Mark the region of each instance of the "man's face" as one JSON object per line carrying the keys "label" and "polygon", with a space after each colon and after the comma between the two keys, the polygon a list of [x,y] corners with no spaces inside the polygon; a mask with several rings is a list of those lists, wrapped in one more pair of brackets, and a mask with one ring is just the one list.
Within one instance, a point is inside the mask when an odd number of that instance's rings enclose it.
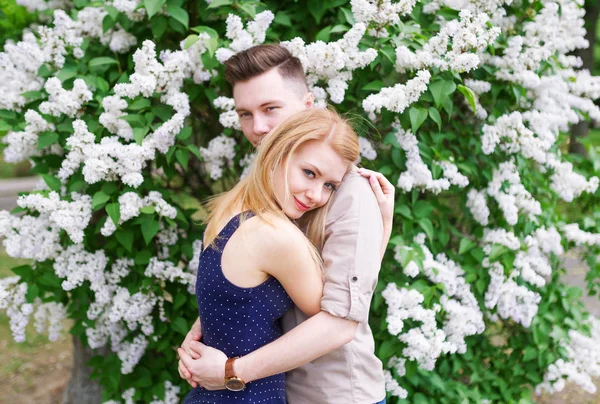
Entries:
{"label": "man's face", "polygon": [[311,93],[302,91],[299,84],[295,80],[284,79],[276,69],[271,69],[261,75],[244,82],[239,82],[234,85],[233,92],[234,101],[241,125],[242,131],[246,137],[254,146],[258,146],[265,135],[269,133],[280,123],[295,113],[307,108],[311,108],[313,104],[313,97]]}

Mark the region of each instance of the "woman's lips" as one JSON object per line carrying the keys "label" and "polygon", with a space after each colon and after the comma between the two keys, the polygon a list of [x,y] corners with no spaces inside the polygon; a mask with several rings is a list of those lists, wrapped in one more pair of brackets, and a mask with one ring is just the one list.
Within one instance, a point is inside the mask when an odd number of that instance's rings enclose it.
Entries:
{"label": "woman's lips", "polygon": [[295,196],[294,199],[294,200],[298,209],[302,211],[306,211],[310,208],[309,207],[300,202]]}

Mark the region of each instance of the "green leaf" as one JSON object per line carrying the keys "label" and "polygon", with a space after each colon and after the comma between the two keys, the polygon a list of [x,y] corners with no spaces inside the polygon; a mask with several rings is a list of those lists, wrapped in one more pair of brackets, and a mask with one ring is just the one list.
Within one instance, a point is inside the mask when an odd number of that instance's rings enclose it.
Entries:
{"label": "green leaf", "polygon": [[337,24],[339,25],[335,25],[331,30],[331,33],[340,33],[345,32],[349,30],[349,27],[345,25],[341,24]]}
{"label": "green leaf", "polygon": [[62,281],[58,276],[53,273],[55,272],[44,272],[37,280],[40,284],[48,287],[52,287],[55,288],[60,287]]}
{"label": "green leaf", "polygon": [[216,30],[210,27],[204,26],[197,26],[190,29],[198,34],[205,33],[209,35],[209,39],[206,44],[208,50],[211,57],[213,56],[215,52],[218,47],[218,42],[219,36]]}
{"label": "green leaf", "polygon": [[382,90],[380,89],[384,87],[384,83],[380,80],[375,80],[362,87],[363,90],[373,91],[377,91]]}
{"label": "green leaf", "polygon": [[144,0],[143,3],[148,15],[148,18],[151,19],[163,6],[166,2],[166,0]]}
{"label": "green leaf", "polygon": [[110,218],[116,226],[118,226],[120,218],[120,206],[119,202],[115,202],[107,205],[106,205],[105,209]]}
{"label": "green leaf", "polygon": [[241,9],[252,18],[255,18],[256,14],[256,5],[254,4],[244,3],[240,3],[238,4],[240,8]]}
{"label": "green leaf", "polygon": [[430,85],[429,90],[433,96],[436,107],[439,109],[445,99],[456,90],[456,84],[452,81],[442,80],[438,80],[440,81],[436,81]]}
{"label": "green leaf", "polygon": [[429,110],[429,115],[434,122],[438,125],[438,131],[441,131],[442,120],[439,112],[436,108],[432,107],[430,107]]}
{"label": "green leaf", "polygon": [[26,296],[26,301],[29,303],[33,303],[33,302],[40,294],[40,289],[38,285],[34,284],[30,284],[27,291]]}
{"label": "green leaf", "polygon": [[508,251],[510,251],[506,247],[500,244],[493,244],[489,255],[489,260],[493,262],[494,261],[499,257]]}
{"label": "green leaf", "polygon": [[126,107],[130,110],[140,110],[151,106],[151,102],[149,99],[145,98],[141,98],[134,101]]}
{"label": "green leaf", "polygon": [[525,350],[523,357],[523,362],[527,362],[535,358],[537,358],[538,354],[538,352],[536,348],[532,346],[528,346]]}
{"label": "green leaf", "polygon": [[30,278],[33,273],[33,268],[29,265],[23,265],[11,269],[11,271],[21,278],[26,281]]}
{"label": "green leaf", "polygon": [[130,228],[126,229],[120,229],[114,233],[117,240],[127,251],[132,252],[132,248],[134,239],[134,235],[133,231]]}
{"label": "green leaf", "polygon": [[315,40],[318,41],[328,42],[330,38],[331,27],[329,26],[327,26],[325,27],[319,31],[315,37]]}
{"label": "green leaf", "polygon": [[62,82],[74,77],[77,76],[78,72],[77,71],[77,67],[72,65],[67,65],[63,67],[63,68],[57,75],[56,77]]}
{"label": "green leaf", "polygon": [[61,181],[56,177],[52,175],[48,174],[43,174],[42,177],[50,189],[56,191],[56,192],[60,192],[61,186]]}
{"label": "green leaf", "polygon": [[110,196],[101,191],[97,191],[94,195],[92,199],[92,208],[94,211],[96,210],[105,204],[110,198]]}
{"label": "green leaf", "polygon": [[418,221],[419,226],[424,230],[428,237],[430,241],[433,241],[434,237],[434,230],[433,225],[430,219],[426,218],[423,218]]}
{"label": "green leaf", "polygon": [[181,164],[184,169],[187,170],[189,158],[189,153],[188,149],[178,149],[175,154],[176,156],[177,161]]}
{"label": "green leaf", "polygon": [[59,138],[59,136],[57,133],[53,132],[45,131],[47,132],[42,132],[39,136],[38,142],[37,149],[40,150],[57,142]]}
{"label": "green leaf", "polygon": [[103,57],[97,57],[90,60],[88,65],[91,68],[102,66],[113,65],[118,64],[117,60],[113,58],[109,57],[101,56]]}
{"label": "green leaf", "polygon": [[149,130],[148,127],[139,127],[137,128],[133,128],[133,135],[134,139],[138,145],[142,145],[143,140]]}
{"label": "green leaf", "polygon": [[459,249],[459,255],[461,255],[465,253],[471,249],[476,246],[476,243],[471,240],[466,238],[462,238],[460,242]]}
{"label": "green leaf", "polygon": [[344,15],[348,24],[353,25],[355,24],[355,20],[352,11],[349,9],[344,7],[340,8],[340,9]]}
{"label": "green leaf", "polygon": [[201,161],[203,160],[201,155],[197,146],[193,144],[191,144],[187,146],[188,150],[193,154]]}
{"label": "green leaf", "polygon": [[173,318],[172,325],[173,330],[184,336],[189,332],[189,327],[186,321],[182,317],[178,317],[174,319]]}
{"label": "green leaf", "polygon": [[425,109],[415,107],[411,107],[409,111],[409,115],[413,134],[415,134],[419,128],[427,118],[429,112]]}
{"label": "green leaf", "polygon": [[189,27],[189,16],[186,10],[181,7],[174,5],[169,5],[167,9],[169,15],[182,24],[187,30]]}
{"label": "green leaf", "polygon": [[184,50],[186,50],[188,49],[195,44],[199,40],[199,36],[195,34],[191,34],[185,39],[184,46]]}
{"label": "green leaf", "polygon": [[103,78],[99,76],[95,78],[95,84],[97,89],[103,92],[107,92],[109,89],[109,83]]}
{"label": "green leaf", "polygon": [[146,214],[151,214],[155,213],[155,207],[151,205],[150,206],[146,206],[140,209],[140,212]]}
{"label": "green leaf", "polygon": [[108,14],[109,15],[115,20],[116,20],[118,15],[119,15],[119,10],[113,6],[105,5],[104,7]]}
{"label": "green leaf", "polygon": [[214,0],[208,5],[207,9],[211,9],[220,7],[233,4],[233,0]]}
{"label": "green leaf", "polygon": [[188,127],[184,127],[177,135],[177,139],[184,141],[191,137],[192,133],[192,129],[189,125]]}
{"label": "green leaf", "polygon": [[431,214],[435,208],[436,207],[432,204],[428,202],[424,201],[417,201],[417,202],[413,207],[413,211],[416,217],[419,218],[423,218],[430,217]]}
{"label": "green leaf", "polygon": [[458,85],[458,90],[464,95],[467,100],[473,111],[474,112],[476,112],[476,108],[475,95],[470,88],[467,87],[463,85]]}
{"label": "green leaf", "polygon": [[155,38],[159,39],[162,37],[166,30],[168,26],[168,20],[165,16],[160,15],[151,20],[151,27],[152,33]]}
{"label": "green leaf", "polygon": [[173,308],[175,311],[182,307],[186,302],[187,300],[186,294],[180,293],[176,295],[173,301]]}
{"label": "green leaf", "polygon": [[292,23],[290,18],[287,13],[283,11],[279,11],[275,16],[274,21],[278,24],[288,27],[292,27]]}
{"label": "green leaf", "polygon": [[117,21],[108,14],[103,18],[102,23],[102,29],[103,33],[105,33],[115,26],[116,22]]}
{"label": "green leaf", "polygon": [[147,246],[151,241],[159,230],[159,222],[151,218],[144,221],[141,225],[141,229],[144,240]]}
{"label": "green leaf", "polygon": [[410,262],[414,260],[416,253],[414,249],[410,247],[405,246],[401,246],[397,251],[398,251],[399,261],[404,269]]}
{"label": "green leaf", "polygon": [[400,205],[395,208],[395,213],[399,213],[400,214],[408,219],[413,220],[413,216],[411,211],[409,207],[405,205]]}
{"label": "green leaf", "polygon": [[114,182],[108,182],[104,184],[101,189],[105,194],[110,195],[117,191],[118,187]]}
{"label": "green leaf", "polygon": [[135,255],[134,261],[135,265],[147,265],[152,257],[152,253],[149,250],[145,249]]}

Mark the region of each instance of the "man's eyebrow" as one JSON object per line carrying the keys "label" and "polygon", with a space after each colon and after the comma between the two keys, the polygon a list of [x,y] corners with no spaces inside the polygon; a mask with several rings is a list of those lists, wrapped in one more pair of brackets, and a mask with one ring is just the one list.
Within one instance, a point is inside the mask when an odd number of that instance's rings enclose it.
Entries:
{"label": "man's eyebrow", "polygon": [[[279,100],[272,100],[265,102],[260,105],[259,108],[262,108],[268,105],[273,104],[281,103],[281,101]],[[243,112],[248,112],[248,110],[244,108],[235,108],[236,112],[245,111]]]}

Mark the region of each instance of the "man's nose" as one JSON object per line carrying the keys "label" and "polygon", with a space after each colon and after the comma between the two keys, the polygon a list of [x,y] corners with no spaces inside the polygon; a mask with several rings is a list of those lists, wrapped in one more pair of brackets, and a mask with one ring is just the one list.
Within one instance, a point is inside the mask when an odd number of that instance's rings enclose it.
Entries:
{"label": "man's nose", "polygon": [[266,120],[261,117],[257,116],[254,118],[253,125],[253,131],[256,136],[261,136],[261,137],[269,133],[270,129],[270,128]]}

